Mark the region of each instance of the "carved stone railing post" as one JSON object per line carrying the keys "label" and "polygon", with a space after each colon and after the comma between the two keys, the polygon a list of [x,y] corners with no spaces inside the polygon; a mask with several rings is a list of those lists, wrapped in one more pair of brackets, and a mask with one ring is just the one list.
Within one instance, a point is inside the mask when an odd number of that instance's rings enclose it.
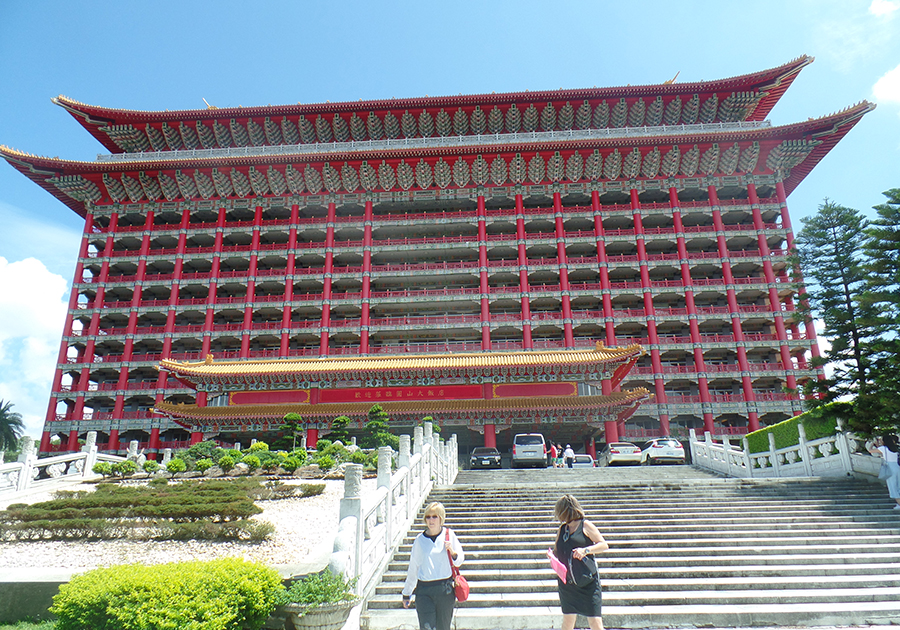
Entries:
{"label": "carved stone railing post", "polygon": [[781,466],[776,449],[774,434],[770,432],[767,434],[769,446],[769,458],[774,470],[774,477],[781,477],[780,468]]}
{"label": "carved stone railing post", "polygon": [[749,443],[746,436],[742,438],[742,442],[744,459],[745,464],[747,473],[747,477],[752,478],[753,476],[753,464],[752,459],[750,455]]}
{"label": "carved stone railing post", "polygon": [[400,435],[400,440],[398,462],[398,469],[400,468],[409,467],[410,453],[410,436],[406,434]]}
{"label": "carved stone railing post", "polygon": [[[386,528],[386,536],[385,540],[389,545],[393,535],[392,529],[393,515],[393,503],[391,499],[391,468],[393,449],[389,446],[381,446],[378,450],[377,487],[385,490],[386,496],[378,515],[379,522],[384,523]],[[390,552],[390,547],[384,551]]]}
{"label": "carved stone railing post", "polygon": [[423,432],[422,427],[418,426],[414,428],[413,447],[413,454],[421,454],[423,451]]}
{"label": "carved stone railing post", "polygon": [[842,467],[845,473],[850,474],[853,470],[851,455],[851,449],[847,435],[845,431],[844,422],[838,418],[837,423],[838,432],[836,436],[836,445],[838,449],[842,464]]}
{"label": "carved stone railing post", "polygon": [[806,435],[805,428],[802,422],[798,422],[799,442],[801,459],[803,463],[806,476],[812,476],[812,469],[811,460],[812,456],[809,452]]}
{"label": "carved stone railing post", "polygon": [[31,484],[33,466],[36,460],[35,449],[35,441],[29,438],[22,441],[22,450],[17,460],[24,465],[19,473],[16,491],[21,492],[25,490]]}
{"label": "carved stone railing post", "polygon": [[[365,529],[363,520],[362,499],[361,493],[363,466],[358,464],[347,464],[345,468],[344,489],[344,495],[340,502],[339,516],[340,520],[339,536],[343,528],[345,536],[341,540],[341,550],[338,549],[338,537],[336,537],[333,555],[340,552],[345,554],[350,551],[349,566],[343,572],[351,578],[361,575],[362,561],[362,550],[364,541]],[[348,543],[346,538],[349,533],[352,537],[352,550],[347,549]],[[357,584],[358,594],[363,585]]]}
{"label": "carved stone railing post", "polygon": [[92,470],[97,461],[97,457],[98,449],[96,444],[97,436],[97,432],[95,431],[88,432],[85,444],[81,450],[86,453],[86,459],[84,464],[83,475],[86,477],[92,474]]}

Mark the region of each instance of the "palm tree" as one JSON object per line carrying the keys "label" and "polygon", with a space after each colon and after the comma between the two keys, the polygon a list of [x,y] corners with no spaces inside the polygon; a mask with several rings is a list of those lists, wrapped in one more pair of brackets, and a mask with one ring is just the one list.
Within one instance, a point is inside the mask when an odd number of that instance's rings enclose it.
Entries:
{"label": "palm tree", "polygon": [[11,450],[16,448],[20,437],[25,429],[21,414],[12,411],[13,403],[0,400],[0,450]]}

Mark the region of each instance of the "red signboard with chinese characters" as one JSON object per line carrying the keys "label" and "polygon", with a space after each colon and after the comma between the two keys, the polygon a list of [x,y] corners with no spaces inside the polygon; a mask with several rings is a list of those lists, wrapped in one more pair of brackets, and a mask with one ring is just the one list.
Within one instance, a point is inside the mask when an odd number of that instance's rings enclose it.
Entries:
{"label": "red signboard with chinese characters", "polygon": [[[483,385],[444,385],[370,388],[324,389],[318,390],[318,403],[364,402],[428,400],[466,400],[486,398]],[[489,386],[487,398],[531,397],[536,396],[577,396],[577,384],[570,382],[551,382],[545,383],[497,384]],[[229,405],[286,404],[306,404],[311,402],[310,390],[271,390],[235,392],[230,394]]]}
{"label": "red signboard with chinese characters", "polygon": [[438,385],[434,386],[423,386],[347,389],[322,389],[319,393],[319,403],[354,402],[369,401],[373,402],[386,401],[437,400],[483,399],[483,389],[481,385]]}

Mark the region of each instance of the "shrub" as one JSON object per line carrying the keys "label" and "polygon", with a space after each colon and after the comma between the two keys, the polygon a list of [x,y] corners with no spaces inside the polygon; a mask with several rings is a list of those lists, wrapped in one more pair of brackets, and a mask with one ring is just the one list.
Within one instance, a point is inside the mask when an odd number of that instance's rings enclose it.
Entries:
{"label": "shrub", "polygon": [[160,469],[160,465],[157,461],[153,460],[146,460],[143,465],[143,470],[148,473],[151,474],[158,472]]}
{"label": "shrub", "polygon": [[249,447],[248,452],[252,453],[256,453],[264,451],[266,452],[269,451],[269,447],[267,443],[261,441],[257,441]]}
{"label": "shrub", "polygon": [[279,593],[277,597],[278,604],[295,603],[308,608],[345,601],[353,601],[355,597],[353,590],[357,579],[347,581],[342,574],[334,574],[327,568],[321,572],[309,575],[302,579],[293,582],[288,589]]}
{"label": "shrub", "polygon": [[101,461],[94,464],[92,468],[93,473],[102,475],[104,477],[110,477],[113,473],[112,466],[111,462]]}
{"label": "shrub", "polygon": [[172,474],[181,473],[185,472],[187,468],[185,463],[183,459],[177,458],[172,458],[167,462],[166,467],[167,471]]}
{"label": "shrub", "polygon": [[300,496],[302,497],[317,496],[323,493],[325,488],[325,483],[311,484],[307,484],[305,483],[300,485],[300,489],[301,491]]}
{"label": "shrub", "polygon": [[316,450],[320,452],[332,444],[332,441],[327,439],[319,439],[316,444]]}
{"label": "shrub", "polygon": [[341,444],[336,442],[329,445],[319,452],[322,455],[327,455],[331,457],[336,461],[344,461],[348,459],[350,454],[348,450]]}
{"label": "shrub", "polygon": [[222,449],[217,445],[215,441],[210,440],[197,443],[190,446],[185,453],[186,457],[193,460],[208,459],[215,460],[217,456],[221,456]]}
{"label": "shrub", "polygon": [[352,463],[357,464],[365,465],[368,461],[368,456],[364,452],[360,450],[356,450],[350,454],[349,459]]}
{"label": "shrub", "polygon": [[286,472],[291,473],[293,472],[302,465],[300,461],[297,457],[292,456],[288,456],[281,464],[281,466]]}
{"label": "shrub", "polygon": [[808,411],[800,415],[762,429],[747,434],[747,440],[750,453],[769,452],[768,433],[774,434],[776,450],[799,444],[799,431],[798,426],[801,421],[805,429],[807,440],[813,440],[836,434],[838,421],[827,412],[827,408],[836,403],[832,403],[822,407]]}
{"label": "shrub", "polygon": [[204,473],[208,470],[214,466],[213,460],[208,458],[204,458],[196,461],[195,465],[195,469],[199,472]]}
{"label": "shrub", "polygon": [[261,466],[260,458],[255,455],[247,455],[242,460],[244,464],[246,464],[251,471],[257,469]]}
{"label": "shrub", "polygon": [[261,466],[265,470],[270,472],[275,470],[281,466],[283,461],[285,461],[280,458],[269,458],[262,462]]}
{"label": "shrub", "polygon": [[327,455],[322,455],[315,461],[321,471],[327,471],[331,469],[335,466],[335,461],[331,456]]}
{"label": "shrub", "polygon": [[128,476],[134,474],[137,470],[137,463],[132,460],[126,460],[121,462],[117,462],[112,465],[112,470],[114,474],[120,477]]}
{"label": "shrub", "polygon": [[236,463],[234,458],[230,455],[224,455],[218,460],[217,464],[223,471],[227,472],[231,471],[234,467]]}
{"label": "shrub", "polygon": [[260,629],[283,592],[280,575],[268,567],[234,558],[205,562],[188,562],[149,566],[134,564],[98,569],[73,577],[69,583],[61,585],[50,611],[58,617],[56,630],[129,630],[189,628],[193,630],[255,630]]}
{"label": "shrub", "polygon": [[304,449],[295,449],[290,453],[290,457],[294,457],[299,461],[301,466],[305,464],[308,458],[308,452]]}

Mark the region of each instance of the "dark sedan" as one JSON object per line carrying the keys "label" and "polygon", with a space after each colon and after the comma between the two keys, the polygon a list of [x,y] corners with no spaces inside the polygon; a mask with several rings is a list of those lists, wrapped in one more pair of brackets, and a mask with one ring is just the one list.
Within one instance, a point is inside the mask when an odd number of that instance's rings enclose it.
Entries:
{"label": "dark sedan", "polygon": [[478,468],[489,469],[493,468],[497,469],[501,468],[501,456],[498,450],[492,447],[478,447],[473,450],[470,460],[470,468],[474,469]]}

